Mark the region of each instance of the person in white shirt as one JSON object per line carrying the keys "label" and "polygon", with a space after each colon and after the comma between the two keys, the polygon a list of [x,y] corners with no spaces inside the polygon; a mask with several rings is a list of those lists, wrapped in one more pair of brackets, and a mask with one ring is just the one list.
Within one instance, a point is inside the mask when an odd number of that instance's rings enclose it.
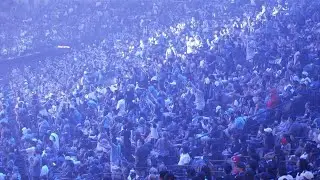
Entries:
{"label": "person in white shirt", "polygon": [[147,140],[156,139],[160,138],[159,137],[159,135],[156,124],[153,124],[150,128],[150,132],[147,138]]}
{"label": "person in white shirt", "polygon": [[172,43],[170,42],[169,41],[169,46],[166,51],[166,58],[167,60],[176,56],[177,53],[176,52],[175,48],[174,48]]}
{"label": "person in white shirt", "polygon": [[190,155],[188,153],[188,147],[186,146],[185,145],[182,149],[182,153],[180,155],[180,159],[178,163],[179,167],[180,166],[188,165],[190,163],[191,159]]}
{"label": "person in white shirt", "polygon": [[96,101],[98,101],[97,95],[96,91],[92,91],[94,92],[91,92],[85,96],[87,97],[85,98],[90,99]]}
{"label": "person in white shirt", "polygon": [[100,86],[96,88],[97,89],[95,90],[103,95],[105,95],[107,93],[107,89],[104,87]]}
{"label": "person in white shirt", "polygon": [[42,166],[40,174],[40,178],[41,177],[45,179],[48,178],[49,170],[49,169],[47,165],[43,165],[45,166]]}
{"label": "person in white shirt", "polygon": [[307,180],[305,179],[309,180],[314,179],[314,176],[312,172],[310,171],[303,171],[302,173],[298,173],[296,177],[296,180]]}
{"label": "person in white shirt", "polygon": [[202,112],[203,111],[205,107],[205,103],[204,94],[201,90],[197,89],[194,85],[192,91],[192,92],[195,96],[195,100],[194,103],[196,107],[195,107],[198,112]]}
{"label": "person in white shirt", "polygon": [[51,133],[50,137],[49,138],[52,142],[54,147],[58,152],[59,150],[59,146],[60,148],[59,141],[59,136],[55,133]]}
{"label": "person in white shirt", "polygon": [[193,37],[188,38],[187,36],[186,42],[187,50],[187,54],[191,54],[194,53],[194,49],[193,49],[195,44],[194,41]]}
{"label": "person in white shirt", "polygon": [[117,103],[116,109],[118,113],[118,116],[124,116],[126,113],[126,104],[125,100],[122,95],[119,97],[119,99]]}

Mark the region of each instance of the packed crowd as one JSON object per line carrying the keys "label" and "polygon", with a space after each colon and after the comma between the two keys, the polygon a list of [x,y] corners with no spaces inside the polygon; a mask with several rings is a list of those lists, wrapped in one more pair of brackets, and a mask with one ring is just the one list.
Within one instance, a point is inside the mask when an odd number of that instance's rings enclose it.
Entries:
{"label": "packed crowd", "polygon": [[13,69],[7,82],[0,85],[0,154],[0,179],[66,179],[127,179],[168,180],[179,179],[206,180],[217,179],[262,180],[319,179],[320,155],[320,14],[320,0],[245,1],[240,0],[144,1],[62,1],[57,0],[31,11],[17,5],[7,11],[20,13],[1,16],[4,26],[0,26],[1,57],[9,57],[22,54],[42,46],[66,44],[74,47],[71,52],[61,57],[44,57],[32,66]]}

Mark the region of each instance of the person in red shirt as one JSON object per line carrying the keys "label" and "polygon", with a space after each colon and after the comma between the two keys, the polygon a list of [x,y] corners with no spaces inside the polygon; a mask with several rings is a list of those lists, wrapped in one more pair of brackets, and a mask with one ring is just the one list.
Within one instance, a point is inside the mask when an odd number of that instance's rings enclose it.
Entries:
{"label": "person in red shirt", "polygon": [[279,105],[280,100],[279,97],[279,96],[276,89],[274,88],[273,87],[270,91],[270,97],[268,101],[267,102],[267,107],[268,109],[272,109],[276,107],[278,105]]}

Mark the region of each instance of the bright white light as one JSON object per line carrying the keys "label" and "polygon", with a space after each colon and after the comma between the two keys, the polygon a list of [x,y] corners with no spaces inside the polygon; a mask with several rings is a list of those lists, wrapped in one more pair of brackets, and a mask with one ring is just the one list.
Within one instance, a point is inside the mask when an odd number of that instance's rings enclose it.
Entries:
{"label": "bright white light", "polygon": [[58,47],[57,45],[57,48],[62,49],[70,49],[72,47],[68,46],[63,46],[59,45]]}

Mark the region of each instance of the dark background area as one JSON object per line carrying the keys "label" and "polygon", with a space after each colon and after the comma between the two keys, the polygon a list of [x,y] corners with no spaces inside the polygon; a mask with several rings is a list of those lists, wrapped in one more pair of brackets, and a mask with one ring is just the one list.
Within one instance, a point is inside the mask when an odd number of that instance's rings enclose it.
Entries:
{"label": "dark background area", "polygon": [[0,79],[1,83],[5,83],[8,73],[12,71],[13,68],[22,68],[25,66],[34,66],[41,60],[45,59],[46,57],[50,57],[61,56],[71,51],[71,49],[61,49],[56,47],[52,47],[50,48],[44,48],[39,50],[32,53],[28,53],[27,55],[11,58],[5,59],[0,59]]}

